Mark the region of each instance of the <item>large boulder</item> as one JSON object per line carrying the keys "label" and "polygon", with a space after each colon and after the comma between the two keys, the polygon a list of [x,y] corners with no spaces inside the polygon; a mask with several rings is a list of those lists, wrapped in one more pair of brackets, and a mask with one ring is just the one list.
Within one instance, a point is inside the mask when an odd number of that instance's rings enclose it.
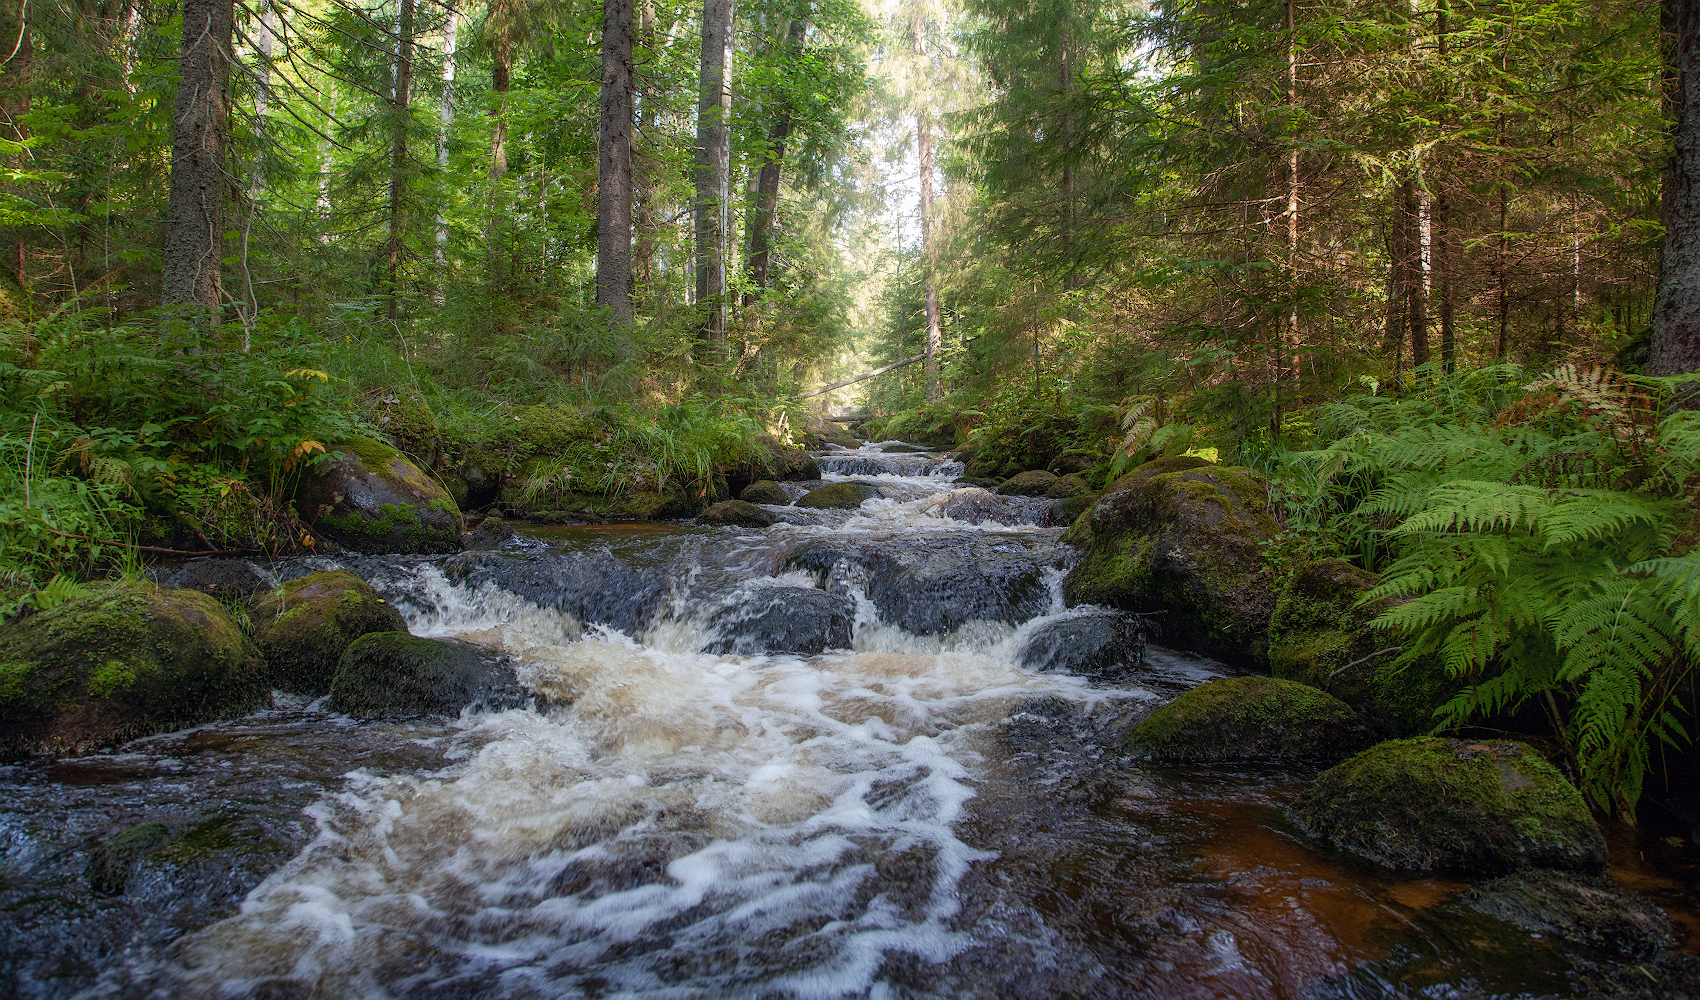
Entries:
{"label": "large boulder", "polygon": [[459,551],[463,524],[460,510],[449,493],[394,449],[371,438],[355,437],[335,448],[321,464],[304,476],[296,495],[297,511],[322,534],[352,550],[367,553],[435,553]]}
{"label": "large boulder", "polygon": [[1503,876],[1465,893],[1461,900],[1473,909],[1505,921],[1523,931],[1630,958],[1648,959],[1678,944],[1677,929],[1670,917],[1650,898],[1621,886],[1606,875],[1534,869]]}
{"label": "large boulder", "polygon": [[199,558],[191,560],[163,577],[163,582],[169,586],[203,592],[224,600],[241,600],[271,589],[277,585],[277,580],[271,572],[248,560],[233,558]]}
{"label": "large boulder", "polygon": [[116,582],[95,585],[71,601],[0,627],[0,751],[74,753],[110,746],[137,737],[245,714],[263,706],[267,693],[264,662],[228,611],[213,596],[189,590]]}
{"label": "large boulder", "polygon": [[470,551],[485,551],[498,550],[516,535],[514,527],[501,517],[492,515],[484,518],[463,540],[463,549]]}
{"label": "large boulder", "polygon": [[1266,677],[1248,676],[1213,681],[1185,691],[1130,731],[1127,742],[1134,751],[1155,760],[1170,762],[1255,761],[1334,761],[1364,746],[1371,738],[1356,712],[1334,697],[1305,685]]}
{"label": "large boulder", "polygon": [[252,612],[254,638],[270,667],[272,684],[282,690],[311,695],[327,694],[344,651],[356,639],[370,633],[407,633],[407,627],[400,613],[355,573],[345,570],[316,572],[287,582],[270,594]]}
{"label": "large boulder", "polygon": [[1200,464],[1194,459],[1166,459],[1146,464],[1116,483],[1088,512],[1075,521],[1063,539],[1085,550],[1063,585],[1067,602],[1119,607],[1142,614],[1160,612],[1162,641],[1167,645],[1196,650],[1230,663],[1259,668],[1265,663],[1269,619],[1275,603],[1271,576],[1263,564],[1260,545],[1275,535],[1277,527],[1269,509],[1267,481],[1248,469]]}
{"label": "large boulder", "polygon": [[1379,582],[1376,576],[1340,560],[1316,560],[1300,566],[1279,593],[1270,622],[1268,656],[1271,675],[1304,683],[1327,691],[1363,712],[1376,729],[1386,736],[1412,736],[1430,731],[1434,726],[1434,711],[1455,693],[1458,686],[1437,663],[1408,665],[1398,661],[1399,642],[1388,634],[1371,627],[1370,622],[1393,603],[1388,600],[1363,603],[1363,597]]}
{"label": "large boulder", "polygon": [[1030,669],[1073,673],[1100,680],[1118,680],[1137,670],[1143,658],[1147,630],[1146,623],[1138,617],[1118,610],[1090,608],[1056,618],[1034,627],[1017,651],[1017,662]]}
{"label": "large boulder", "polygon": [[796,481],[817,480],[821,479],[821,471],[815,459],[802,450],[788,446],[773,436],[764,433],[738,459],[721,470],[726,480],[730,496],[740,496],[749,485],[762,481]]}
{"label": "large boulder", "polygon": [[469,707],[499,710],[524,705],[526,696],[514,676],[511,664],[486,658],[467,646],[392,632],[374,632],[358,638],[344,652],[331,685],[327,708],[361,719],[456,714]]}
{"label": "large boulder", "polygon": [[1482,741],[1421,737],[1380,743],[1325,772],[1294,802],[1289,815],[1309,834],[1388,867],[1421,871],[1440,870],[1494,874],[1535,867],[1590,871],[1602,870],[1607,860],[1605,842],[1580,793],[1546,760],[1524,744],[1502,740]]}
{"label": "large boulder", "polygon": [[1049,518],[1053,526],[1067,528],[1072,526],[1081,516],[1092,508],[1102,496],[1102,492],[1089,492],[1053,501],[1049,508]]}
{"label": "large boulder", "polygon": [[1073,473],[1055,478],[1045,491],[1044,496],[1053,499],[1064,499],[1092,492],[1092,486],[1083,476]]}
{"label": "large boulder", "polygon": [[883,495],[877,487],[864,483],[842,482],[827,485],[814,489],[794,503],[797,507],[824,509],[858,509],[866,500],[879,498]]}
{"label": "large boulder", "polygon": [[696,518],[698,523],[706,525],[757,528],[769,527],[778,521],[777,516],[755,504],[741,500],[725,500],[711,506]]}
{"label": "large boulder", "polygon": [[704,649],[713,654],[785,654],[816,655],[828,649],[849,647],[851,641],[856,609],[853,598],[804,587],[766,586],[755,588],[716,613],[708,624],[716,637]]}
{"label": "large boulder", "polygon": [[1050,503],[1040,498],[1003,496],[979,487],[966,487],[942,494],[930,510],[943,517],[972,524],[979,524],[988,521],[1006,525],[1043,523]]}
{"label": "large boulder", "polygon": [[743,489],[738,496],[740,500],[753,504],[786,506],[791,503],[790,495],[776,482],[771,480],[761,480],[753,483]]}
{"label": "large boulder", "polygon": [[1053,473],[1043,470],[1032,470],[1022,472],[1007,479],[999,486],[997,493],[1008,496],[1037,497],[1048,495],[1048,491],[1056,484],[1059,478]]}

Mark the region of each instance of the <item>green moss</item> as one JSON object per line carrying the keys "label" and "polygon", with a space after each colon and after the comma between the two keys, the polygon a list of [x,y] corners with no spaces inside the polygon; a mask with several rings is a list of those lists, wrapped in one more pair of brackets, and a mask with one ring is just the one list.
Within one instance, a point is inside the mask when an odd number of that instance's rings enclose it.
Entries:
{"label": "green moss", "polygon": [[1045,496],[1058,479],[1054,474],[1043,470],[1033,470],[1020,473],[1005,480],[996,491],[1002,495],[1027,497],[1034,496]]}
{"label": "green moss", "polygon": [[1330,769],[1293,805],[1292,817],[1310,833],[1377,862],[1398,868],[1499,872],[1531,867],[1597,870],[1605,865],[1605,843],[1580,794],[1556,769],[1527,746],[1509,741],[1476,742],[1430,737],[1384,742]]}
{"label": "green moss", "polygon": [[165,821],[147,821],[127,828],[101,842],[90,853],[89,861],[85,872],[93,888],[108,895],[115,895],[122,892],[136,863],[159,848],[172,842],[182,831],[181,823]]}
{"label": "green moss", "polygon": [[789,495],[776,482],[764,480],[752,483],[740,493],[739,499],[749,503],[769,505],[789,505],[791,501]]}
{"label": "green moss", "polygon": [[455,712],[477,699],[488,670],[476,654],[462,647],[399,633],[372,633],[349,645],[339,664],[327,704],[332,710],[361,718],[393,717]]}
{"label": "green moss", "polygon": [[151,851],[148,857],[177,865],[195,864],[215,854],[237,846],[238,840],[235,829],[236,817],[227,815],[214,817],[191,826],[178,838]]}
{"label": "green moss", "polygon": [[[1082,516],[1095,504],[1102,494],[1095,491],[1076,495],[1059,500],[1050,506],[1050,516],[1052,524],[1070,528],[1070,532],[1065,532],[1064,540],[1073,544],[1079,544],[1081,536],[1077,535],[1071,538],[1073,526],[1083,520]],[[1088,524],[1082,534],[1089,537],[1090,529]]]}
{"label": "green moss", "polygon": [[327,693],[344,650],[358,637],[373,632],[407,632],[401,614],[354,573],[340,570],[315,573],[286,583],[264,599],[253,613],[255,640],[270,666],[271,683],[284,690],[314,695]]}
{"label": "green moss", "polygon": [[1262,677],[1241,677],[1210,682],[1183,693],[1130,732],[1129,746],[1155,760],[1180,761],[1334,759],[1367,743],[1367,731],[1352,708],[1322,691],[1294,682]]}

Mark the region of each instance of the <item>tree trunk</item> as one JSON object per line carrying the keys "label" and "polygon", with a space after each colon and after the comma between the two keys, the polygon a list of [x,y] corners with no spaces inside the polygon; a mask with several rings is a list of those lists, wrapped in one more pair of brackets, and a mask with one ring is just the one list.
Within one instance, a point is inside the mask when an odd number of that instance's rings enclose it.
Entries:
{"label": "tree trunk", "polygon": [[496,98],[491,113],[493,121],[491,153],[489,176],[490,181],[498,181],[505,175],[507,166],[505,142],[506,128],[506,97],[510,89],[510,67],[513,43],[505,36],[498,39],[493,46],[492,59],[492,90]]}
{"label": "tree trunk", "polygon": [[633,57],[635,12],[633,0],[605,0],[602,30],[602,68],[599,135],[598,224],[596,302],[610,309],[615,324],[628,327],[634,318],[631,296],[632,206],[632,149],[635,93]]}
{"label": "tree trunk", "polygon": [[1404,210],[1403,187],[1395,189],[1389,225],[1389,266],[1382,349],[1383,353],[1397,353],[1402,359],[1404,339],[1408,321],[1405,299],[1407,285],[1406,268],[1407,218]]}
{"label": "tree trunk", "polygon": [[[446,176],[449,160],[449,143],[453,120],[455,76],[458,41],[459,13],[455,0],[450,0],[446,8],[439,108],[439,128],[437,150],[437,165],[441,187]],[[436,279],[433,302],[440,307],[444,301],[443,285],[447,268],[448,223],[440,198],[435,220],[434,260]]]}
{"label": "tree trunk", "polygon": [[[793,126],[793,110],[789,101],[782,101],[775,110],[768,137],[768,143],[757,178],[755,203],[750,211],[748,247],[748,266],[753,288],[744,296],[744,306],[752,305],[764,294],[768,285],[772,230],[774,225],[786,142]],[[788,31],[787,52],[792,57],[800,55],[809,23],[809,14],[805,12],[792,21]]]}
{"label": "tree trunk", "polygon": [[[1287,239],[1287,266],[1290,297],[1283,349],[1283,365],[1289,368],[1296,400],[1299,377],[1299,273],[1298,268],[1300,189],[1300,158],[1296,142],[1288,152],[1286,217]],[[1296,14],[1294,0],[1286,0],[1287,37],[1287,69],[1288,103],[1291,114],[1296,118],[1298,110],[1298,53],[1296,31]],[[1283,422],[1283,401],[1277,387],[1275,417],[1278,432]]]}
{"label": "tree trunk", "polygon": [[1413,367],[1425,365],[1430,359],[1427,325],[1427,268],[1426,221],[1423,202],[1414,181],[1407,181],[1402,187],[1402,203],[1407,229],[1405,274],[1406,278],[1405,300],[1409,315],[1408,324],[1411,339]]}
{"label": "tree trunk", "polygon": [[226,175],[229,67],[228,63],[233,27],[233,0],[184,0],[179,84],[174,111],[170,186],[162,269],[162,305],[198,305],[216,319],[222,292],[220,263],[226,201],[231,187]]}
{"label": "tree trunk", "polygon": [[264,162],[265,152],[266,121],[271,97],[270,85],[276,16],[275,5],[269,0],[261,0],[260,5],[261,10],[256,43],[258,58],[255,106],[257,129],[261,147],[256,153],[256,160],[251,187],[252,197],[258,199],[265,186]]}
{"label": "tree trunk", "polygon": [[[653,134],[656,114],[649,73],[634,72],[635,103],[641,109],[633,151],[633,169],[636,192],[635,227],[632,272],[632,295],[635,306],[647,301],[653,282],[653,265],[656,242],[656,189],[654,155],[644,137],[646,133]],[[643,0],[639,12],[639,35],[646,62],[653,63],[656,57],[656,26],[653,0]]]}
{"label": "tree trunk", "polygon": [[[32,77],[33,51],[33,37],[27,23],[10,17],[0,16],[0,37],[14,38],[16,50],[11,59],[0,66],[0,110],[4,110],[6,138],[21,144],[29,138],[30,132],[20,119],[30,111],[30,101],[26,87]],[[27,271],[27,229],[20,227],[12,232],[14,253],[12,264],[13,275],[20,289],[29,291]],[[24,169],[29,153],[22,152],[6,160],[16,169]]]}
{"label": "tree trunk", "polygon": [[399,275],[406,219],[404,202],[405,174],[407,163],[407,120],[412,82],[412,63],[414,0],[400,0],[397,37],[395,78],[392,102],[395,116],[392,142],[389,187],[389,229],[387,249],[389,289],[388,318],[393,321],[398,317],[400,292]]}
{"label": "tree trunk", "polygon": [[1655,375],[1672,375],[1700,370],[1700,37],[1700,0],[1664,0],[1662,6],[1663,36],[1669,84],[1665,93],[1666,118],[1672,137],[1672,151],[1663,178],[1663,218],[1665,230],[1647,373]]}
{"label": "tree trunk", "polygon": [[938,297],[934,277],[937,250],[932,231],[933,173],[933,159],[928,114],[925,109],[917,114],[916,124],[919,165],[918,178],[922,259],[925,278],[924,284],[926,335],[926,354],[925,373],[928,399],[937,399],[941,395],[940,372],[940,355],[942,348],[942,328]]}
{"label": "tree trunk", "polygon": [[726,251],[728,231],[731,88],[734,0],[705,0],[702,28],[701,71],[697,137],[694,210],[696,295],[698,307],[707,311],[698,338],[713,346],[709,354],[719,362],[725,338]]}
{"label": "tree trunk", "polygon": [[1455,261],[1452,208],[1448,188],[1443,179],[1434,219],[1434,255],[1440,302],[1441,358],[1444,371],[1450,375],[1455,369],[1456,359],[1456,336],[1453,292]]}

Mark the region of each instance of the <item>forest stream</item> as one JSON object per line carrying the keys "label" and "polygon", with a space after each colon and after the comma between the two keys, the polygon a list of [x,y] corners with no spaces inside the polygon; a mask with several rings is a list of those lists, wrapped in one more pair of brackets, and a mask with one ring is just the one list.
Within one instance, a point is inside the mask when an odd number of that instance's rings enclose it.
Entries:
{"label": "forest stream", "polygon": [[[341,559],[402,610],[414,634],[466,642],[512,666],[530,704],[434,720],[356,723],[302,697],[245,718],[134,742],[115,753],[0,768],[0,899],[5,997],[752,997],[1317,997],[1569,995],[1576,974],[1600,959],[1480,914],[1458,900],[1465,883],[1391,874],[1312,843],[1284,818],[1283,806],[1315,771],[1237,766],[1163,768],[1128,757],[1119,734],[1171,696],[1228,668],[1157,644],[1131,650],[1113,677],[1046,669],[1033,638],[1089,611],[1063,608],[1060,583],[1072,555],[1037,503],[1011,498],[965,502],[955,461],[885,443],[817,455],[826,479],[874,484],[884,495],[855,511],[768,506],[783,521],[765,530],[668,524],[526,527],[496,551]],[[1696,882],[1680,851],[1648,833],[1613,835],[1614,873],[1687,921]],[[774,629],[821,630],[827,651],[809,656],[760,652]],[[155,829],[166,848],[122,854],[114,830]],[[284,578],[327,566],[322,557],[275,566]]]}

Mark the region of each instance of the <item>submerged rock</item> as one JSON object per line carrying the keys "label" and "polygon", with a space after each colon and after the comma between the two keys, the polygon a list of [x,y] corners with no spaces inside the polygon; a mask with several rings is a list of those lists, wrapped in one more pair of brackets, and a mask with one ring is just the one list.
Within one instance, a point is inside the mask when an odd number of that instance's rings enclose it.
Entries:
{"label": "submerged rock", "polygon": [[1264,677],[1239,677],[1213,681],[1184,692],[1130,731],[1128,738],[1130,748],[1152,759],[1171,762],[1258,761],[1334,761],[1369,743],[1369,734],[1354,710],[1326,693],[1298,683]]}
{"label": "submerged rock", "polygon": [[1325,772],[1291,807],[1290,816],[1309,834],[1388,867],[1415,870],[1445,870],[1494,874],[1534,867],[1597,871],[1606,866],[1606,844],[1580,793],[1546,760],[1522,743],[1424,737],[1380,743]]}
{"label": "submerged rock", "polygon": [[512,525],[499,516],[491,515],[483,519],[463,540],[463,548],[470,551],[485,551],[499,549],[509,540],[515,537],[516,532]]}
{"label": "submerged rock", "polygon": [[1043,671],[1062,671],[1105,680],[1118,680],[1137,670],[1142,661],[1146,638],[1146,623],[1137,616],[1111,609],[1088,609],[1040,625],[1029,634],[1017,653],[1017,662],[1027,668]]}
{"label": "submerged rock", "polygon": [[705,652],[720,655],[794,654],[815,655],[829,649],[850,647],[856,604],[850,597],[804,587],[767,586],[756,588],[712,617],[710,627],[718,637],[704,647]]}
{"label": "submerged rock", "polygon": [[939,500],[935,509],[943,517],[971,524],[980,524],[988,521],[1008,525],[1027,523],[1043,524],[1046,514],[1046,505],[1032,498],[1003,496],[982,488],[969,487],[954,490]]}
{"label": "submerged rock", "polygon": [[858,509],[866,500],[879,498],[883,495],[878,488],[867,484],[851,482],[842,482],[827,485],[812,490],[804,497],[795,502],[797,507],[824,509]]}
{"label": "submerged rock", "polygon": [[1042,470],[1033,470],[1020,473],[1005,480],[997,489],[1001,495],[1032,497],[1047,496],[1049,490],[1058,482],[1058,477],[1053,473]]}
{"label": "submerged rock", "polygon": [[270,590],[279,583],[271,572],[246,559],[222,558],[192,559],[176,570],[164,576],[162,582],[169,586],[202,592],[224,600],[244,599],[258,593]]}
{"label": "submerged rock", "polygon": [[327,460],[304,476],[296,495],[297,510],[315,529],[348,548],[363,553],[438,553],[459,551],[463,524],[460,510],[448,492],[394,449],[371,438],[355,437],[333,449]]}
{"label": "submerged rock", "polygon": [[254,638],[270,667],[272,685],[286,691],[317,696],[328,692],[342,654],[354,640],[369,633],[406,633],[407,627],[399,611],[383,600],[373,588],[350,570],[320,571],[285,583],[260,603],[252,614]]}
{"label": "submerged rock", "polygon": [[328,708],[358,718],[401,717],[442,714],[453,715],[468,707],[498,710],[524,705],[525,695],[514,676],[511,664],[486,658],[467,646],[394,632],[378,632],[359,637],[344,652],[331,685]]}
{"label": "submerged rock", "polygon": [[264,705],[267,689],[264,662],[231,615],[215,598],[197,591],[115,582],[95,585],[69,602],[0,627],[0,752],[46,751],[69,754],[110,746],[137,737],[245,714]]}
{"label": "submerged rock", "polygon": [[791,497],[777,482],[770,480],[761,480],[751,484],[740,493],[738,499],[753,504],[776,505],[783,506],[791,504]]}
{"label": "submerged rock", "polygon": [[763,528],[773,525],[779,520],[775,515],[752,503],[741,500],[725,500],[711,506],[698,516],[698,522],[706,525]]}
{"label": "submerged rock", "polygon": [[1244,666],[1259,667],[1265,663],[1269,619],[1275,602],[1271,578],[1262,562],[1261,545],[1278,530],[1269,509],[1267,481],[1248,469],[1210,465],[1195,458],[1151,461],[1119,481],[1070,528],[1063,539],[1085,550],[1065,581],[1064,594],[1069,603],[1119,607],[1140,613],[1163,612],[1163,641]]}
{"label": "submerged rock", "polygon": [[1437,662],[1408,665],[1397,663],[1400,641],[1368,624],[1391,605],[1392,601],[1359,602],[1379,582],[1377,576],[1338,560],[1318,560],[1301,565],[1279,594],[1270,622],[1268,655],[1271,674],[1324,689],[1365,713],[1371,724],[1385,735],[1410,737],[1433,729],[1435,710],[1456,692],[1458,685]]}
{"label": "submerged rock", "polygon": [[1644,895],[1624,888],[1607,876],[1537,869],[1504,876],[1463,894],[1462,901],[1475,910],[1510,923],[1521,930],[1628,957],[1646,960],[1678,944],[1675,924],[1659,906]]}

